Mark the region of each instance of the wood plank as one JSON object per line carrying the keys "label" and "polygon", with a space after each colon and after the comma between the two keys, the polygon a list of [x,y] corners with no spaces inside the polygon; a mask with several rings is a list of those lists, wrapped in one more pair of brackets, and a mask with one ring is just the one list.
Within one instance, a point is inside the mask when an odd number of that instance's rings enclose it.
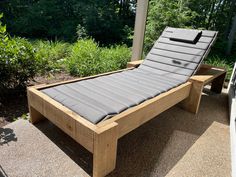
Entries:
{"label": "wood plank", "polygon": [[210,68],[212,69],[208,69],[203,72],[198,72],[198,74],[191,77],[190,80],[194,80],[200,82],[201,82],[205,85],[209,83],[216,78],[225,73],[226,73],[226,71],[221,69],[222,68]]}
{"label": "wood plank", "polygon": [[190,92],[189,97],[188,97],[183,101],[181,102],[180,106],[186,110],[195,114],[198,112],[199,107],[201,99],[202,93],[202,92],[204,85],[203,83],[196,80],[191,80],[192,84],[192,86]]}
{"label": "wood plank", "polygon": [[217,93],[221,93],[223,88],[226,75],[226,72],[223,73],[214,79],[213,79],[211,87],[211,91]]}
{"label": "wood plank", "polygon": [[45,119],[45,117],[35,109],[31,106],[29,106],[30,117],[30,121],[33,125],[34,124],[44,119]]}
{"label": "wood plank", "polygon": [[129,68],[127,68],[115,71],[104,73],[92,76],[85,77],[74,79],[69,80],[65,81],[57,82],[58,83],[46,84],[42,84],[34,86],[31,86],[34,88],[39,90],[41,89],[45,89],[51,87],[60,85],[64,84],[71,83],[79,81],[91,79],[102,76],[109,75],[115,73],[121,72],[123,71],[135,69],[132,67]]}
{"label": "wood plank", "polygon": [[127,63],[127,68],[137,67],[141,64],[142,64],[144,60],[137,60],[133,61]]}
{"label": "wood plank", "polygon": [[174,52],[188,54],[192,55],[201,56],[205,53],[205,50],[199,49],[190,48],[186,47],[178,46],[168,44],[160,43],[156,42],[158,43],[155,43],[154,47],[158,49],[160,49]]}
{"label": "wood plank", "polygon": [[191,91],[189,97],[182,102],[180,106],[186,110],[195,114],[198,112],[199,107],[201,99],[202,93],[202,91],[205,85],[211,83],[212,81],[212,86],[211,90],[215,92],[220,93],[221,91],[223,86],[226,73],[226,71],[221,68],[215,68],[211,66],[205,65],[202,66],[203,69],[199,71],[198,75],[195,75],[190,78],[190,82],[192,82],[192,86]]}
{"label": "wood plank", "polygon": [[96,128],[96,126],[64,106],[49,97],[41,92],[31,87],[32,88],[28,88],[28,92],[29,104],[32,107],[52,122],[66,133],[91,152],[93,152],[93,138],[94,134],[93,133]]}
{"label": "wood plank", "polygon": [[170,40],[169,38],[165,38],[161,36],[160,37],[158,40],[158,42],[169,44],[173,45],[182,46],[193,48],[206,50],[208,46],[208,45],[207,43],[197,42],[196,44],[192,44],[180,42]]}
{"label": "wood plank", "polygon": [[101,177],[105,176],[115,169],[116,162],[117,148],[118,134],[117,123],[114,122],[106,126],[96,130],[94,137],[94,148],[93,167],[93,177]]}
{"label": "wood plank", "polygon": [[192,83],[188,82],[184,84],[183,84],[164,93],[154,98],[148,100],[144,102],[143,103],[129,109],[112,118],[98,124],[96,126],[101,127],[111,123],[112,122],[117,122],[118,124],[118,137],[121,137],[140,126],[146,122],[150,120],[162,112],[188,97],[190,92],[191,84]]}

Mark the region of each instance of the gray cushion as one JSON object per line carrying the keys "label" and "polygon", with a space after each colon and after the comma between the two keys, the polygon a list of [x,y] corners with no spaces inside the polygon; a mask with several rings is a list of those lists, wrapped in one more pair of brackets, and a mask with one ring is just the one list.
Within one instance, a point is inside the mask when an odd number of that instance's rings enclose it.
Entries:
{"label": "gray cushion", "polygon": [[193,30],[177,29],[175,30],[174,30],[170,38],[170,40],[178,41],[181,42],[190,43],[194,44],[197,43],[202,34],[202,31],[194,30]]}

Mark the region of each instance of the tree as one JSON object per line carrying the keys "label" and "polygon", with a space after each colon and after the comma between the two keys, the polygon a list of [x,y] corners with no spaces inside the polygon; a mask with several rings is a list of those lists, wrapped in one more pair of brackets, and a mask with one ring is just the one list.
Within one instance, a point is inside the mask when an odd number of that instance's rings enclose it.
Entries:
{"label": "tree", "polygon": [[166,26],[177,27],[191,27],[192,25],[191,20],[195,17],[195,13],[190,10],[187,2],[180,0],[174,0],[176,1],[170,0],[150,0],[148,17],[147,20],[145,39],[145,51],[148,51],[152,46],[155,40],[160,36],[162,31],[164,30]]}
{"label": "tree", "polygon": [[226,50],[226,54],[229,55],[231,54],[231,52],[234,40],[235,40],[236,26],[236,14],[235,17],[233,19],[232,27],[230,33],[229,32],[228,42]]}
{"label": "tree", "polygon": [[5,17],[4,21],[8,27],[8,31],[13,35],[15,35],[32,38],[44,38],[52,40],[57,40],[55,39],[70,41],[74,42],[77,38],[76,33],[76,28],[85,30],[89,35],[102,44],[108,45],[115,43],[122,43],[129,34],[127,29],[132,29],[134,25],[134,8],[135,0],[122,0],[124,1],[116,0],[52,0],[10,0],[8,1],[0,1],[0,11],[4,13]]}
{"label": "tree", "polygon": [[236,13],[236,0],[189,0],[185,1],[181,0],[150,0],[150,7],[147,24],[147,29],[146,33],[145,46],[146,51],[151,47],[153,43],[158,37],[165,27],[165,26],[182,27],[188,28],[189,27],[197,29],[203,29],[214,30],[219,31],[218,38],[216,45],[214,45],[218,53],[224,54],[226,49],[226,44],[229,39],[235,42],[235,39],[231,37],[232,35],[228,38],[230,31],[232,28],[232,20]]}

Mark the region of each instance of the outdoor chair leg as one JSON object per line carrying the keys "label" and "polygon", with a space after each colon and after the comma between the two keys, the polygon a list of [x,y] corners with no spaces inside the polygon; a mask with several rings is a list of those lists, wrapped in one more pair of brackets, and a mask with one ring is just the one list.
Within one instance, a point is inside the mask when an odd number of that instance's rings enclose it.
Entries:
{"label": "outdoor chair leg", "polygon": [[216,78],[212,81],[211,90],[213,92],[217,93],[221,93],[222,89],[223,88],[225,79],[226,73],[225,73],[220,76]]}
{"label": "outdoor chair leg", "polygon": [[182,101],[181,103],[181,107],[187,111],[188,111],[195,114],[198,112],[199,107],[201,99],[202,93],[202,92],[204,85],[202,82],[194,81],[192,81],[192,86],[190,92],[189,97]]}
{"label": "outdoor chair leg", "polygon": [[95,132],[94,137],[94,144],[93,163],[93,177],[103,177],[105,176],[115,169],[116,161],[117,146],[118,134],[117,123],[113,123]]}
{"label": "outdoor chair leg", "polygon": [[35,109],[31,106],[29,106],[30,116],[30,122],[34,124],[35,123],[39,122],[40,120],[45,119],[45,117]]}

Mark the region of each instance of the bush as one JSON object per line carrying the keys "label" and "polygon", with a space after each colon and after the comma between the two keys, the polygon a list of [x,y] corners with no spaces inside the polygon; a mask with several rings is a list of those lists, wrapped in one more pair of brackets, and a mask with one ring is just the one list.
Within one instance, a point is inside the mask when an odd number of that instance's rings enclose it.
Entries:
{"label": "bush", "polygon": [[99,73],[99,70],[101,70],[99,63],[100,63],[100,57],[99,59],[100,50],[98,46],[93,40],[89,39],[90,40],[80,40],[72,46],[71,54],[67,62],[68,69],[71,75],[84,76],[92,75],[95,74]]}
{"label": "bush", "polygon": [[8,88],[7,89],[19,87],[24,87],[30,79],[32,79],[35,75],[37,71],[37,61],[35,58],[35,53],[33,48],[31,44],[26,40],[22,38],[10,38],[6,37],[4,40],[1,36],[0,45],[0,76],[1,80],[0,85],[0,90],[4,89]]}
{"label": "bush", "polygon": [[232,73],[233,67],[233,62],[235,57],[228,57],[217,55],[210,55],[204,62],[204,63],[214,66],[218,67],[222,67],[226,69],[227,73],[226,80],[229,80]]}
{"label": "bush", "polygon": [[69,54],[70,48],[68,43],[59,42],[57,41],[55,42],[38,40],[33,42],[33,46],[35,47],[36,51],[36,57],[39,63],[39,73],[41,74],[45,74],[49,72],[57,72],[61,71],[65,69],[64,65],[64,61],[65,61]]}
{"label": "bush", "polygon": [[117,46],[109,48],[102,48],[98,46],[98,44],[91,39],[86,39],[88,40],[80,40],[76,43],[74,44],[72,48],[70,57],[68,58],[67,65],[68,71],[69,71],[71,75],[81,76],[86,76],[93,75],[106,72],[124,68],[126,67],[126,64],[129,59],[131,54],[130,49],[125,46]]}
{"label": "bush", "polygon": [[101,49],[101,53],[100,54],[102,70],[101,72],[107,72],[122,69],[126,67],[128,61],[130,60],[131,56],[131,52],[129,48],[125,46],[114,46],[116,47],[106,48]]}

